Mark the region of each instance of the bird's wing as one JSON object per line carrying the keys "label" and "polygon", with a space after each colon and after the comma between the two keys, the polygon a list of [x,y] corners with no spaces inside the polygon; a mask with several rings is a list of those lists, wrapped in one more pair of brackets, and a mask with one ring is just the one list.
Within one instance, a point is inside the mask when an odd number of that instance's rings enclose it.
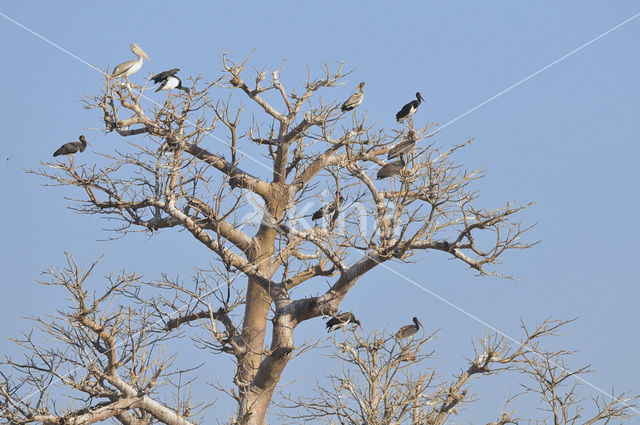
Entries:
{"label": "bird's wing", "polygon": [[343,107],[347,107],[356,106],[362,101],[363,97],[363,93],[358,92],[353,94],[344,102]]}
{"label": "bird's wing", "polygon": [[407,115],[410,111],[411,110],[412,102],[410,102],[405,105],[402,108],[396,115],[396,117],[397,119]]}
{"label": "bird's wing", "polygon": [[312,216],[312,220],[317,220],[323,217],[324,215],[324,206],[322,207],[316,211],[314,213]]}
{"label": "bird's wing", "polygon": [[136,61],[135,60],[131,60],[125,62],[118,65],[117,65],[112,74],[113,77],[118,77],[125,73],[125,72],[131,68]]}
{"label": "bird's wing", "polygon": [[70,142],[65,144],[60,147],[54,152],[53,156],[66,155],[72,153],[74,153],[78,151],[78,149],[77,145],[83,146],[80,143],[76,142]]}
{"label": "bird's wing", "polygon": [[178,67],[167,71],[164,71],[151,77],[151,78],[156,84],[160,82],[177,73],[179,71]]}

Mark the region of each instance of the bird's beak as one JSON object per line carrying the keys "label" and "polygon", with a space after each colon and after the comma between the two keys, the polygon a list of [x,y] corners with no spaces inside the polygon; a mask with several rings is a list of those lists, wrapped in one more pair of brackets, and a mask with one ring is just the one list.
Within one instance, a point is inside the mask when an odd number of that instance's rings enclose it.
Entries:
{"label": "bird's beak", "polygon": [[141,55],[147,59],[148,61],[152,62],[152,61],[144,51],[140,48],[139,48]]}
{"label": "bird's beak", "polygon": [[423,329],[424,327],[423,323],[419,320],[418,321],[419,324]]}

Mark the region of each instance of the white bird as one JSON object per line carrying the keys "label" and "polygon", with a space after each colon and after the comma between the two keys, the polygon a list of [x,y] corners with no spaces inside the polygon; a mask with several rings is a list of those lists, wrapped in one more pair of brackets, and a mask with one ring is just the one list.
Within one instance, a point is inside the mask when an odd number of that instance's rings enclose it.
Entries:
{"label": "white bird", "polygon": [[129,85],[130,83],[128,76],[129,76],[140,70],[143,62],[143,58],[145,58],[151,62],[153,61],[149,58],[146,54],[136,43],[132,43],[130,46],[131,51],[137,56],[136,60],[127,61],[116,66],[112,74],[112,78],[119,78],[124,77]]}

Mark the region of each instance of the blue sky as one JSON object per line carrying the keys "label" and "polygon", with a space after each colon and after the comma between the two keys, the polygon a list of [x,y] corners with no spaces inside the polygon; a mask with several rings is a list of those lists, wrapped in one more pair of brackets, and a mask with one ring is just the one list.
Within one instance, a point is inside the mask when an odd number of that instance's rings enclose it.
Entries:
{"label": "blue sky", "polygon": [[[636,182],[640,161],[640,134],[636,128],[640,106],[639,52],[640,18],[632,21],[444,129],[435,139],[445,147],[474,137],[474,143],[457,157],[467,168],[485,168],[487,177],[478,183],[480,204],[495,208],[509,201],[537,204],[519,216],[525,224],[537,224],[527,238],[543,242],[528,251],[509,253],[498,270],[522,280],[516,281],[476,277],[470,270],[438,253],[430,253],[414,265],[391,264],[393,268],[503,332],[519,339],[519,318],[532,325],[549,316],[557,318],[579,317],[554,344],[581,351],[572,359],[576,367],[589,363],[596,371],[587,380],[605,390],[639,390],[638,338],[640,287],[637,273],[640,197]],[[91,64],[104,68],[130,59],[129,44],[136,41],[154,61],[141,70],[145,74],[179,66],[181,74],[214,78],[220,74],[220,53],[226,49],[237,59],[256,49],[251,63],[257,68],[275,66],[288,59],[283,73],[291,88],[306,79],[306,67],[318,72],[323,63],[345,60],[355,70],[345,86],[326,95],[343,98],[361,81],[366,81],[365,109],[386,128],[394,125],[393,114],[419,90],[426,99],[415,119],[444,124],[639,12],[634,1],[443,2],[415,1],[393,6],[390,2],[247,2],[217,6],[212,3],[70,2],[4,2],[0,11]],[[89,129],[101,126],[97,113],[82,109],[81,96],[96,92],[101,82],[98,72],[0,16],[0,77],[0,123],[4,133],[0,159],[1,199],[0,263],[4,272],[0,312],[0,352],[18,353],[9,339],[29,325],[22,317],[55,312],[64,295],[34,283],[43,268],[64,263],[64,250],[73,253],[81,264],[105,254],[100,273],[123,269],[154,277],[165,271],[188,278],[192,266],[207,266],[211,255],[184,234],[168,230],[150,239],[142,233],[107,243],[109,223],[96,216],[78,215],[66,208],[75,194],[71,188],[44,188],[44,179],[25,173],[24,169],[36,169],[61,144],[86,134],[96,152],[119,140]],[[363,278],[345,301],[344,308],[357,310],[366,330],[401,326],[415,313],[429,329],[442,329],[436,347],[441,371],[451,377],[472,354],[469,338],[483,333],[483,325],[384,269]],[[497,397],[489,397],[479,409],[461,413],[460,420],[493,420],[505,395],[497,386]],[[302,388],[315,382],[315,376],[304,376],[315,354],[292,361],[285,380],[303,375]],[[299,327],[300,339],[324,333],[323,323],[316,319]],[[231,405],[222,397],[215,414],[225,416]]]}

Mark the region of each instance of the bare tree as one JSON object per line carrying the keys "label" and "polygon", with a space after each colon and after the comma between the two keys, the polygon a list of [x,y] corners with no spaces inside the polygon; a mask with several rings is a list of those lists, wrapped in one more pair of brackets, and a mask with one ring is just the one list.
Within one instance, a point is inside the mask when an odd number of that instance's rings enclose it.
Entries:
{"label": "bare tree", "polygon": [[[343,365],[338,373],[328,375],[329,384],[316,387],[316,397],[295,397],[284,395],[287,402],[280,404],[283,409],[281,415],[285,421],[299,422],[381,425],[437,425],[446,423],[459,409],[467,408],[479,399],[471,391],[473,381],[486,376],[512,372],[532,379],[522,384],[526,391],[508,399],[497,420],[487,424],[550,423],[556,425],[608,423],[613,420],[625,420],[633,416],[638,398],[612,392],[610,399],[595,397],[588,408],[578,394],[579,382],[575,379],[589,372],[588,366],[572,371],[566,368],[564,359],[573,353],[565,350],[547,351],[542,348],[542,340],[557,333],[558,329],[570,322],[547,320],[531,332],[523,325],[524,335],[517,345],[498,333],[479,338],[474,345],[474,356],[467,366],[452,380],[442,376],[429,363],[434,352],[426,350],[432,342],[434,335],[423,335],[410,340],[399,340],[389,333],[374,333],[365,338],[354,332],[352,344],[334,342],[336,349],[333,356]],[[515,409],[509,409],[513,402],[528,396],[538,396],[547,407],[540,410],[551,413],[532,418],[515,417]]]}
{"label": "bare tree", "polygon": [[[207,331],[200,345],[233,356],[237,366],[232,393],[238,404],[235,422],[264,425],[273,393],[290,358],[298,352],[292,332],[303,321],[336,313],[346,294],[363,275],[386,261],[404,262],[417,253],[430,250],[441,251],[483,275],[497,275],[492,267],[506,250],[529,248],[520,238],[524,230],[511,217],[525,207],[509,204],[494,209],[475,206],[477,194],[472,187],[482,172],[466,170],[453,161],[454,154],[469,141],[443,150],[431,142],[430,124],[415,126],[412,120],[389,132],[368,123],[366,114],[360,113],[367,103],[346,114],[340,110],[344,95],[319,94],[342,83],[347,75],[340,64],[325,66],[319,79],[310,76],[297,93],[286,89],[279,70],[262,69],[251,75],[246,69],[250,56],[237,63],[222,54],[222,76],[209,83],[191,79],[191,96],[175,96],[161,104],[149,103],[139,87],[129,88],[107,77],[100,92],[85,99],[86,108],[99,111],[105,131],[120,134],[123,143],[105,148],[105,153],[82,154],[83,161],[49,163],[37,173],[50,179],[53,185],[75,186],[79,193],[74,208],[80,212],[118,219],[121,225],[114,230],[124,235],[135,230],[153,233],[166,228],[186,229],[193,239],[211,251],[219,265],[187,285],[168,278],[149,284],[159,291],[157,296],[143,297],[139,291],[110,291],[146,307],[144,323],[160,320],[166,333],[191,323]],[[132,407],[124,402],[133,394],[121,382],[108,380],[124,359],[135,363],[141,351],[115,356],[110,340],[117,330],[123,339],[136,333],[131,321],[102,315],[98,304],[86,305],[89,313],[71,312],[67,319],[84,329],[81,336],[102,360],[85,365],[83,382],[90,386],[109,383],[108,402],[117,403],[118,419],[124,423],[144,423],[147,414],[164,423],[185,423],[187,417],[174,407],[172,419],[160,418],[141,402]],[[406,155],[406,166],[400,171],[398,191],[376,183],[374,177],[391,149],[409,137],[417,143],[416,155]],[[12,391],[5,389],[6,417],[19,422],[32,422],[36,411],[12,405]],[[339,208],[320,225],[309,226],[307,210],[334,201]],[[331,284],[322,295],[292,294],[307,282],[330,279]],[[54,418],[52,407],[43,400],[36,410]],[[74,319],[96,314],[93,326]],[[267,321],[273,324],[270,341],[265,349]],[[57,282],[68,289],[80,284],[63,279]],[[220,305],[211,305],[205,295],[215,293]],[[153,348],[154,338],[139,343]],[[76,423],[89,423],[80,412]],[[56,356],[54,361],[69,363],[69,359]],[[90,412],[105,408],[86,405]],[[35,386],[44,395],[48,386]],[[132,410],[139,416],[125,418]]]}

